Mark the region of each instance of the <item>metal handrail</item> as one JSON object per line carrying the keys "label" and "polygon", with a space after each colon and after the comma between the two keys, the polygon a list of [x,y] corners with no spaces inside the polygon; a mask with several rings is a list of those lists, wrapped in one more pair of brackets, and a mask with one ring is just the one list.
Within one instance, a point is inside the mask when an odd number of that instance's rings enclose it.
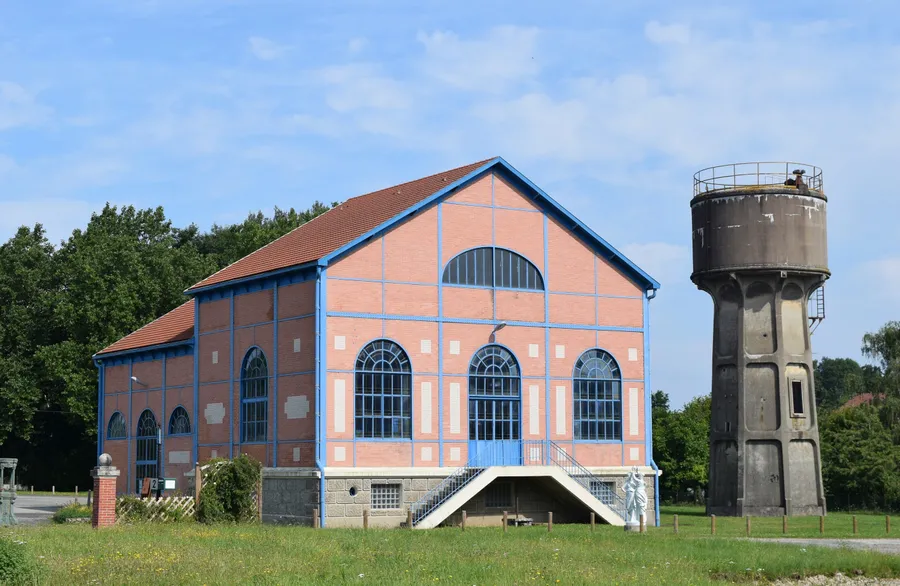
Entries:
{"label": "metal handrail", "polygon": [[435,510],[482,472],[486,467],[471,465],[478,460],[478,452],[476,455],[468,459],[466,465],[459,467],[439,484],[410,506],[413,518],[413,525],[415,525],[429,514]]}
{"label": "metal handrail", "polygon": [[551,440],[546,440],[548,448],[545,455],[545,461],[562,469],[574,480],[580,484],[590,493],[613,510],[617,514],[624,519],[626,518],[626,507],[624,499],[614,492],[610,490],[602,480],[588,470],[570,455],[560,446]]}
{"label": "metal handrail", "polygon": [[714,166],[703,169],[694,174],[694,196],[721,190],[734,189],[745,187],[785,185],[786,180],[795,178],[794,170],[801,170],[805,172],[802,176],[803,181],[809,189],[823,192],[823,178],[822,169],[816,166],[804,163],[780,161],[782,162],[752,162],[736,163]]}

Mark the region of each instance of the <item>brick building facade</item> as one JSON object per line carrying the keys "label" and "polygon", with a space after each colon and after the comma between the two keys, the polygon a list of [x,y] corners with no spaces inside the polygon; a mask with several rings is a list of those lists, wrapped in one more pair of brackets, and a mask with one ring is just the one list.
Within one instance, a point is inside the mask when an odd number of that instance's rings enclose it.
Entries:
{"label": "brick building facade", "polygon": [[[134,492],[143,476],[174,477],[185,488],[194,463],[246,453],[264,463],[264,514],[269,520],[308,523],[315,508],[326,526],[359,525],[365,508],[376,523],[399,525],[413,507],[417,527],[453,522],[463,504],[471,520],[487,520],[515,507],[537,521],[550,509],[558,519],[586,519],[589,510],[614,523],[626,474],[635,466],[648,482],[648,519],[654,520],[657,471],[651,456],[648,305],[659,285],[502,159],[496,158],[354,198],[189,288],[190,301],[98,353],[100,426],[98,446],[122,466],[118,492]],[[162,427],[162,470],[157,470],[157,426]]]}

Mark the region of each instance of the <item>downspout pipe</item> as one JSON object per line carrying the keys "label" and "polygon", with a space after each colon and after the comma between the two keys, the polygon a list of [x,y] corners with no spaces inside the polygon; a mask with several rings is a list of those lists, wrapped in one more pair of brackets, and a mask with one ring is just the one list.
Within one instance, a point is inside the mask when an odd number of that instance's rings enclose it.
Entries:
{"label": "downspout pipe", "polygon": [[93,361],[95,366],[98,370],[98,412],[97,421],[97,456],[99,462],[99,457],[102,453],[103,435],[104,422],[105,418],[104,407],[105,384],[104,375],[105,373],[102,359],[95,359]]}
{"label": "downspout pipe", "polygon": [[324,335],[322,331],[323,325],[321,306],[322,307],[321,293],[322,277],[322,267],[318,266],[316,270],[316,278],[315,301],[316,323],[315,359],[316,365],[316,438],[315,461],[319,476],[319,526],[324,528],[325,518],[325,473],[323,464],[322,443],[324,430],[322,424],[323,413],[321,409],[324,390],[321,385],[322,376],[322,346],[321,341]]}
{"label": "downspout pipe", "polygon": [[[655,523],[658,528],[660,525],[659,491],[659,481],[660,471],[658,466],[653,458],[653,444],[652,421],[652,407],[650,411],[647,415],[649,422],[647,428],[649,436],[650,458],[650,464],[654,472],[654,491]],[[652,387],[650,387],[649,366],[649,350],[645,358],[647,365],[647,373],[645,383],[649,388],[647,392],[652,395]],[[651,289],[647,291],[648,310],[650,300],[654,299],[657,293],[657,289]],[[649,325],[649,317],[648,319],[648,327]],[[649,342],[647,348],[649,349]]]}

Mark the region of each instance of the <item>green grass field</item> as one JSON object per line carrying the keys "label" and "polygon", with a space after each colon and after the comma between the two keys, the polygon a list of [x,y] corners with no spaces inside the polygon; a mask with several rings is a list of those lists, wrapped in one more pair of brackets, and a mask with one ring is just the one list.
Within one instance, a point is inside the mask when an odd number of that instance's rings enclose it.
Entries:
{"label": "green grass field", "polygon": [[[198,524],[124,526],[97,531],[83,525],[48,525],[0,530],[0,534],[28,542],[24,545],[44,567],[38,584],[266,584],[664,584],[701,584],[763,580],[802,575],[864,572],[867,576],[900,577],[900,557],[852,551],[749,542],[731,537],[744,534],[742,519],[718,519],[718,536],[708,536],[708,519],[696,508],[667,509],[662,528],[649,528],[646,534],[626,534],[622,529],[599,525],[593,535],[588,525],[556,525],[550,534],[545,527],[512,528],[504,535],[501,528],[439,529],[427,531],[381,530],[325,530],[264,526],[206,526]],[[753,519],[759,530],[754,536],[781,535],[781,521]],[[860,516],[860,536],[875,537],[877,521],[884,517]],[[849,522],[850,516],[829,515],[826,538],[832,525]],[[672,513],[679,514],[681,533],[674,536],[671,525]],[[817,519],[813,520],[815,535],[803,528],[805,536],[818,536]]]}

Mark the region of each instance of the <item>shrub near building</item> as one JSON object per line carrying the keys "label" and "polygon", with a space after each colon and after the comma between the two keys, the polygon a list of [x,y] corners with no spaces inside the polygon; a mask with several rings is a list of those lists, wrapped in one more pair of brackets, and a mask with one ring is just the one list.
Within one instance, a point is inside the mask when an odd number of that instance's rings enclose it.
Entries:
{"label": "shrub near building", "polygon": [[260,485],[262,464],[246,454],[242,455],[232,460],[214,459],[210,461],[202,484],[197,519],[205,523],[228,522],[248,522],[257,518],[257,507],[254,495]]}

